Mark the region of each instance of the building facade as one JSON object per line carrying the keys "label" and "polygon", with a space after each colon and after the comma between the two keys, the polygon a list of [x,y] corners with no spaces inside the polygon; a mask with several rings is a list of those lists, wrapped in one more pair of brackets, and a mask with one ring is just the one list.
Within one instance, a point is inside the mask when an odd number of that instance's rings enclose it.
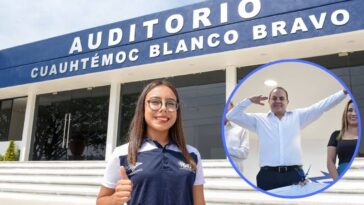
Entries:
{"label": "building facade", "polygon": [[[188,143],[198,148],[203,159],[221,159],[226,158],[221,138],[221,121],[226,100],[237,83],[241,79],[258,66],[279,59],[306,59],[326,67],[338,75],[350,89],[361,111],[364,107],[364,59],[364,2],[357,0],[297,1],[281,0],[277,1],[259,0],[214,0],[114,23],[0,51],[0,153],[3,154],[9,140],[15,140],[20,150],[20,161],[53,160],[105,160],[111,155],[113,148],[127,141],[127,130],[134,112],[136,100],[145,84],[154,79],[167,78],[176,86],[181,96],[184,127]],[[364,146],[360,147],[359,154],[364,156]]]}

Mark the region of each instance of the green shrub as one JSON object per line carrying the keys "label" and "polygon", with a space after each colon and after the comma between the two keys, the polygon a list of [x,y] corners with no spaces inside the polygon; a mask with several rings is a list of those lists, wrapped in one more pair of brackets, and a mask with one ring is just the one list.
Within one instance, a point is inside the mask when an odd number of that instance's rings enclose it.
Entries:
{"label": "green shrub", "polygon": [[16,160],[17,161],[19,161],[20,155],[20,149],[17,149]]}
{"label": "green shrub", "polygon": [[17,161],[19,158],[19,153],[18,149],[17,149],[14,141],[12,140],[11,140],[4,156],[3,157],[3,161]]}
{"label": "green shrub", "polygon": [[3,157],[0,153],[0,161],[3,161]]}

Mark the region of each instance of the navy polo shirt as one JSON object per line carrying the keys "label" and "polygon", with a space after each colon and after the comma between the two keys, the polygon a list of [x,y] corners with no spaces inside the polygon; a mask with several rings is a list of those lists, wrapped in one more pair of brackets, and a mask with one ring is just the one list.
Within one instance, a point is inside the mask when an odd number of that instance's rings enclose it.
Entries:
{"label": "navy polo shirt", "polygon": [[198,151],[191,146],[187,145],[187,149],[192,158],[196,163],[196,172],[193,171],[183,157],[181,152],[173,141],[163,147],[159,143],[148,138],[145,138],[138,152],[137,161],[134,166],[129,165],[127,160],[128,152],[128,144],[123,145],[115,149],[111,159],[108,163],[102,185],[109,188],[115,188],[118,180],[120,180],[119,167],[124,165],[127,175],[133,184],[133,188],[130,201],[127,203],[133,205],[137,204],[160,205],[167,204],[180,205],[193,205],[193,194],[192,189],[194,185],[199,185],[204,184],[204,180],[200,155]]}

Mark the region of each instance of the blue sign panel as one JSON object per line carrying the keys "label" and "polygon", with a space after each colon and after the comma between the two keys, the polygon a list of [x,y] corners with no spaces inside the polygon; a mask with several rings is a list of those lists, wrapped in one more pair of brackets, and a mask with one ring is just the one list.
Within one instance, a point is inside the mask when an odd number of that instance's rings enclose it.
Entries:
{"label": "blue sign panel", "polygon": [[360,15],[364,8],[364,2],[359,0],[345,1],[318,1],[314,0],[304,1],[281,0],[277,1],[263,0],[221,0],[217,1],[209,1],[163,12],[70,34],[22,46],[0,51],[0,87],[4,87],[65,77],[126,67],[221,52],[270,44],[360,30],[364,28],[364,15]]}

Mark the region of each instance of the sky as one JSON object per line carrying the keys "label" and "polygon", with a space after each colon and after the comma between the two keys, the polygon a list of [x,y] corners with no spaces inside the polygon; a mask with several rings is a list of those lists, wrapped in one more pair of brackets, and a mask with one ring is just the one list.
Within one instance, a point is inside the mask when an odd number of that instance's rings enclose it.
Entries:
{"label": "sky", "polygon": [[103,25],[128,19],[170,9],[200,2],[205,0],[0,0],[0,50],[57,36]]}

